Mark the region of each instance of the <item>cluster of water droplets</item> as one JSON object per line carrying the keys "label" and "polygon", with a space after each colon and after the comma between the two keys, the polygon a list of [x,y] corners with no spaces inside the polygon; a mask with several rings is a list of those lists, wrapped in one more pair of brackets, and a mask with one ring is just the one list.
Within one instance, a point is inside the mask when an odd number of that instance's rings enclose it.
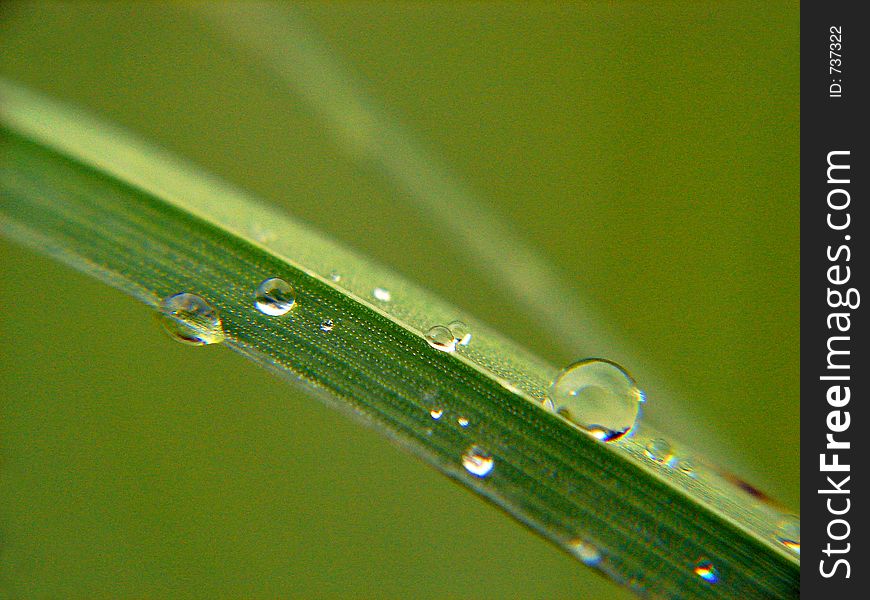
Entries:
{"label": "cluster of water droplets", "polygon": [[[187,292],[183,292],[165,297],[159,307],[159,319],[165,329],[174,340],[190,345],[205,345],[223,342],[226,337],[218,311],[199,295]],[[278,277],[272,277],[264,280],[258,285],[253,295],[253,303],[256,310],[270,317],[284,316],[296,307],[296,292],[288,282]],[[332,318],[326,317],[321,320],[319,327],[322,332],[329,333],[334,329],[335,323]],[[339,274],[334,274],[330,277],[335,281],[341,280]]]}
{"label": "cluster of water droplets", "polygon": [[[627,436],[635,429],[645,397],[631,376],[619,364],[603,359],[588,359],[571,364],[557,375],[548,389],[549,401],[544,404],[569,422],[605,443]],[[186,291],[166,297],[160,304],[160,319],[164,327],[173,338],[185,344],[204,345],[221,343],[226,337],[219,312],[200,296]],[[261,281],[253,294],[253,304],[257,311],[271,317],[281,317],[291,312],[297,305],[296,293],[291,285],[283,279],[272,277]],[[651,462],[691,477],[696,477],[696,465],[690,457],[679,456],[667,440],[656,437],[646,443],[642,454]],[[425,333],[426,342],[436,350],[449,353],[468,345],[472,338],[471,330],[463,321],[455,320],[446,325],[434,325]],[[460,454],[460,463],[469,474],[481,479],[492,475],[496,465],[494,456],[477,443],[473,443]],[[800,518],[786,514],[777,524],[772,538],[793,554],[800,555]],[[577,538],[568,543],[572,551],[585,564],[596,565],[601,561],[601,552],[593,545]],[[699,559],[693,567],[694,574],[713,585],[719,581],[720,573],[709,559]],[[377,287],[371,291],[375,300],[386,303],[393,299],[388,289]],[[433,406],[428,411],[432,420],[442,422],[447,413],[442,406]],[[323,317],[318,328],[325,333],[331,332],[337,324],[331,317]],[[470,424],[468,417],[455,416],[455,424],[462,428],[468,428]],[[341,276],[333,271],[328,278],[339,283]]]}

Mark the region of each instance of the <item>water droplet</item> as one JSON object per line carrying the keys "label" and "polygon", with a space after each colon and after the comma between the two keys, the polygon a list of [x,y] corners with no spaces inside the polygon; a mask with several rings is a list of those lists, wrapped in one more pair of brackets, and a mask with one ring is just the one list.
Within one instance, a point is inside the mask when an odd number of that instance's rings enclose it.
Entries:
{"label": "water droplet", "polygon": [[648,458],[660,463],[668,463],[673,457],[670,443],[667,440],[659,438],[659,439],[652,440],[645,446],[645,453]]}
{"label": "water droplet", "polygon": [[446,352],[454,352],[456,345],[456,339],[447,327],[440,325],[435,325],[429,329],[425,336],[426,341],[434,348]]}
{"label": "water droplet", "polygon": [[163,326],[173,339],[186,344],[195,345],[205,345],[223,342],[225,337],[219,313],[203,299],[195,294],[187,293],[179,293],[166,298],[161,302],[160,311],[160,320]]}
{"label": "water droplet", "polygon": [[376,299],[383,302],[391,302],[391,293],[386,289],[381,287],[377,287],[373,289],[372,294],[374,297]]}
{"label": "water droplet", "polygon": [[777,526],[777,530],[775,534],[777,541],[794,553],[800,556],[800,521],[799,517],[792,515],[788,515],[779,522]]}
{"label": "water droplet", "polygon": [[438,420],[442,417],[444,412],[443,409],[438,408],[434,408],[430,410],[430,415],[434,420]]}
{"label": "water droplet", "polygon": [[462,456],[462,463],[465,469],[470,473],[481,478],[486,477],[494,469],[494,461],[493,457],[477,445],[472,445]]}
{"label": "water droplet", "polygon": [[320,325],[320,329],[325,332],[329,332],[333,330],[334,326],[334,320],[328,318],[321,321]]}
{"label": "water droplet", "polygon": [[719,575],[718,571],[710,560],[702,559],[697,562],[693,571],[704,580],[711,583],[715,583],[719,581]]}
{"label": "water droplet", "polygon": [[329,279],[333,282],[340,282],[342,278],[341,274],[335,271],[331,271],[329,275]]}
{"label": "water droplet", "polygon": [[291,310],[295,304],[296,298],[294,289],[285,280],[278,278],[270,278],[261,282],[256,291],[255,296],[255,304],[257,309],[264,314],[271,316],[280,316],[285,314]]}
{"label": "water droplet", "polygon": [[677,466],[680,471],[686,475],[694,477],[695,468],[695,464],[693,460],[689,458],[685,458],[680,460]]}
{"label": "water droplet", "polygon": [[466,346],[470,343],[472,336],[470,329],[463,321],[458,320],[454,320],[447,326],[455,339],[457,345]]}
{"label": "water droplet", "polygon": [[258,242],[265,245],[275,241],[277,239],[277,235],[267,227],[258,223],[252,223],[250,227],[250,232],[253,238]]}
{"label": "water droplet", "polygon": [[601,560],[601,552],[593,545],[586,542],[579,538],[574,538],[569,543],[571,550],[584,564],[592,566],[598,564]]}
{"label": "water droplet", "polygon": [[626,434],[634,425],[639,413],[643,395],[631,377],[617,364],[603,359],[588,359],[570,365],[559,374],[551,386],[549,391],[557,412],[571,422],[590,432],[597,438],[603,441],[614,440]]}
{"label": "water droplet", "polygon": [[470,423],[468,419],[464,417],[459,417],[457,418],[457,422],[462,428],[468,427],[469,423]]}

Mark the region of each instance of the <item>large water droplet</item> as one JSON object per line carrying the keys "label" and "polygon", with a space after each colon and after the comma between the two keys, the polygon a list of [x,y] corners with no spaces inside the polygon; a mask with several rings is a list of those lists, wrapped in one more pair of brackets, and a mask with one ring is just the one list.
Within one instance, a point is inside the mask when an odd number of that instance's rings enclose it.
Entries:
{"label": "large water droplet", "polygon": [[457,422],[460,426],[464,428],[468,427],[470,423],[469,419],[461,416],[457,418]]}
{"label": "large water droplet", "polygon": [[320,324],[320,329],[325,332],[329,332],[332,331],[335,325],[333,320],[329,318],[325,318],[327,319],[322,320]]}
{"label": "large water droplet", "polygon": [[550,394],[557,412],[571,422],[590,432],[598,439],[608,441],[621,437],[633,427],[638,416],[643,395],[631,377],[618,364],[602,359],[589,359],[572,364],[561,372],[550,387]]}
{"label": "large water droplet", "polygon": [[444,413],[443,409],[439,408],[434,408],[430,410],[430,416],[435,420],[440,420]]}
{"label": "large water droplet", "polygon": [[494,460],[491,455],[477,445],[472,445],[462,456],[462,463],[465,469],[470,473],[481,478],[486,477],[494,469]]}
{"label": "large water droplet", "polygon": [[456,345],[456,340],[454,336],[447,327],[440,325],[435,325],[429,329],[425,336],[426,341],[435,349],[445,352],[454,352]]}
{"label": "large water droplet", "polygon": [[372,292],[373,297],[378,300],[383,302],[387,302],[391,301],[391,293],[387,289],[380,287],[375,287]]}
{"label": "large water droplet", "polygon": [[800,520],[797,516],[789,515],[780,521],[777,526],[777,530],[775,535],[778,542],[795,554],[800,555]]}
{"label": "large water droplet", "polygon": [[711,561],[707,559],[702,559],[697,562],[694,569],[695,574],[710,583],[717,583],[719,580],[719,575],[718,571]]}
{"label": "large water droplet", "polygon": [[225,337],[220,317],[217,311],[199,296],[191,293],[179,293],[166,298],[161,302],[160,311],[160,320],[163,326],[173,339],[189,345],[205,345],[223,342]]}
{"label": "large water droplet", "polygon": [[455,339],[457,345],[466,346],[470,343],[472,336],[471,332],[467,324],[459,320],[454,320],[447,326]]}
{"label": "large water droplet", "polygon": [[293,308],[296,300],[295,292],[291,285],[282,279],[278,278],[269,278],[260,283],[255,294],[255,304],[257,309],[264,314],[272,316],[280,316],[285,314]]}

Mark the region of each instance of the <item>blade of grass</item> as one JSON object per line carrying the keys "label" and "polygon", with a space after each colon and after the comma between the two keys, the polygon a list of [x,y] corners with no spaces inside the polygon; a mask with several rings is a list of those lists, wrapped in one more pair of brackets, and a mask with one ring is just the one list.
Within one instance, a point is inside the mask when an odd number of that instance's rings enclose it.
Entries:
{"label": "blade of grass", "polygon": [[354,159],[375,166],[405,194],[424,217],[457,238],[456,247],[463,251],[469,260],[480,264],[483,272],[514,301],[529,308],[537,323],[550,332],[566,358],[606,355],[623,357],[627,364],[638,365],[637,374],[661,399],[650,413],[653,421],[681,426],[681,438],[700,441],[713,451],[723,450],[718,432],[704,424],[692,423],[693,408],[666,386],[649,360],[641,360],[636,350],[606,327],[598,309],[583,300],[583,295],[504,221],[488,207],[488,203],[442,165],[430,151],[357,82],[332,49],[319,37],[297,8],[268,4],[213,5],[197,13],[216,30],[258,61],[277,83],[306,101],[331,132],[339,148]]}
{"label": "blade of grass", "polygon": [[[639,592],[657,596],[745,598],[796,596],[799,584],[799,561],[773,537],[781,510],[730,482],[728,476],[699,461],[693,475],[644,456],[644,446],[660,434],[643,424],[630,436],[606,445],[546,409],[548,384],[558,370],[388,271],[358,257],[230,187],[95,120],[5,82],[0,85],[0,231],[95,276],[155,307],[163,297],[183,291],[199,294],[220,312],[228,346],[365,422],[449,476],[483,496],[581,560]],[[268,317],[253,308],[253,293],[260,280],[278,275],[296,289],[297,308],[286,318]],[[461,318],[472,326],[473,343],[448,355],[429,347],[422,334],[432,325]],[[463,468],[461,456],[476,444],[495,457],[491,475],[477,478]],[[695,571],[700,561],[710,561],[719,575],[715,583]],[[331,332],[320,329],[325,318],[335,323]],[[446,412],[436,421],[429,412],[435,408]],[[688,450],[674,446],[673,453],[686,458]]]}

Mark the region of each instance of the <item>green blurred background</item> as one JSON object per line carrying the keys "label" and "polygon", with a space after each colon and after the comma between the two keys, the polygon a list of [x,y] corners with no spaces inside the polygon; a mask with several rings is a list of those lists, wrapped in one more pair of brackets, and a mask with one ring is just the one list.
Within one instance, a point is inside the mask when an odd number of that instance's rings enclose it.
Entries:
{"label": "green blurred background", "polygon": [[[618,2],[568,5],[303,4],[294,20],[329,48],[367,94],[547,260],[562,270],[578,296],[597,307],[605,322],[689,402],[672,427],[709,431],[719,460],[797,511],[799,504],[799,16],[797,3]],[[269,597],[560,598],[628,595],[426,466],[223,348],[183,348],[161,333],[148,309],[95,281],[0,239],[0,597]],[[487,266],[470,260],[382,172],[339,145],[318,112],[271,75],[262,63],[202,18],[207,5],[9,3],[0,4],[0,74],[93,111],[237,184],[427,287],[558,364],[569,359],[527,306],[510,300],[487,276]]]}

